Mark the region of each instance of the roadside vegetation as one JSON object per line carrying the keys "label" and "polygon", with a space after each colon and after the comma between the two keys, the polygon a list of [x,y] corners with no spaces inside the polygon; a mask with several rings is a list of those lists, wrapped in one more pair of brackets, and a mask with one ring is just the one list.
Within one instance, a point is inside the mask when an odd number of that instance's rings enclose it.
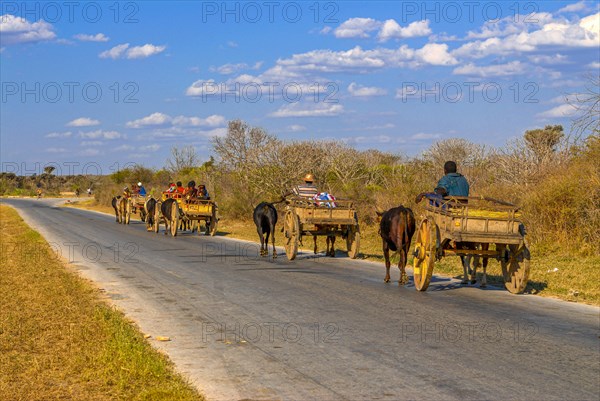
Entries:
{"label": "roadside vegetation", "polygon": [[203,400],[202,396],[174,371],[172,363],[163,355],[151,347],[140,331],[117,310],[101,299],[100,291],[71,271],[56,257],[48,243],[36,232],[30,229],[12,208],[0,205],[0,229],[2,233],[0,295],[0,391],[2,400],[39,400],[62,399],[95,400]]}

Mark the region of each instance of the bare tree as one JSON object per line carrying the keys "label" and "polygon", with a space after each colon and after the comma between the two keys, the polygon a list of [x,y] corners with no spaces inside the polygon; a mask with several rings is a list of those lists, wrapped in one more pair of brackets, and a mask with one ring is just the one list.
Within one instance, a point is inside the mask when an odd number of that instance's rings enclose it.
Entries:
{"label": "bare tree", "polygon": [[572,121],[572,129],[575,134],[582,136],[589,133],[594,134],[600,133],[600,75],[594,75],[590,74],[587,78],[588,82],[584,91],[586,92],[570,94],[566,96],[567,103],[573,106],[577,111],[577,115]]}
{"label": "bare tree", "polygon": [[173,147],[171,150],[171,157],[167,159],[165,168],[175,174],[178,174],[195,167],[199,164],[199,157],[194,147],[190,145],[182,148]]}

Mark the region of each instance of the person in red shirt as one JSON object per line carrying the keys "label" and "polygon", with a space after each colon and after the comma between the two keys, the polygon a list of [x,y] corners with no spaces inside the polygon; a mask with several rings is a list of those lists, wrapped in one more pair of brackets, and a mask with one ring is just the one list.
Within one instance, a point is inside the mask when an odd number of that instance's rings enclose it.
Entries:
{"label": "person in red shirt", "polygon": [[176,185],[176,191],[181,194],[183,194],[185,191],[185,186],[184,188],[181,181],[178,181]]}

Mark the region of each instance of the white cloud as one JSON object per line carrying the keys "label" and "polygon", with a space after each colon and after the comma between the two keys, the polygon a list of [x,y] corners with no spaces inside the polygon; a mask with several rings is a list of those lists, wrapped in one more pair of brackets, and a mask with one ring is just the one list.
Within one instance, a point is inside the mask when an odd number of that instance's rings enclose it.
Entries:
{"label": "white cloud", "polygon": [[69,138],[72,136],[72,132],[68,131],[66,132],[53,132],[46,135],[44,136],[47,138]]}
{"label": "white cloud", "polygon": [[432,33],[432,32],[429,26],[429,20],[414,21],[405,27],[401,27],[394,19],[389,19],[384,22],[378,34],[378,39],[383,42],[393,38],[408,38],[426,36]]}
{"label": "white cloud", "polygon": [[67,152],[67,149],[63,148],[59,148],[51,147],[49,148],[47,148],[46,151],[48,153],[63,153]]}
{"label": "white cloud", "polygon": [[235,48],[239,47],[237,46],[239,45],[235,42],[233,41],[229,41],[226,43],[228,47]]}
{"label": "white cloud", "polygon": [[166,46],[157,46],[150,44],[146,44],[142,46],[136,46],[131,48],[127,50],[127,56],[126,54],[127,59],[131,59],[146,58],[159,53],[163,52],[166,48]]}
{"label": "white cloud", "polygon": [[349,93],[354,96],[359,97],[363,97],[382,96],[387,94],[387,90],[382,88],[374,87],[368,87],[357,84],[353,81],[347,88]]}
{"label": "white cloud", "polygon": [[428,64],[435,65],[454,65],[459,62],[448,52],[448,45],[446,44],[429,43],[422,48],[416,51],[415,53],[418,59]]}
{"label": "white cloud", "polygon": [[91,42],[105,42],[109,41],[109,37],[105,36],[103,33],[99,33],[94,35],[86,34],[79,34],[72,36],[76,39],[80,41]]}
{"label": "white cloud", "polygon": [[[600,36],[599,27],[600,13],[588,16],[578,21],[555,20],[546,13],[540,13],[535,16],[539,22],[535,24],[528,24],[521,22],[518,26],[515,22],[506,26],[512,27],[502,32],[490,31],[487,39],[470,42],[465,44],[452,52],[456,57],[481,58],[493,55],[512,55],[516,52],[532,52],[542,48],[573,48],[600,47]],[[539,29],[529,32],[530,25]],[[511,32],[507,36],[501,36],[507,32]]]}
{"label": "white cloud", "polygon": [[565,64],[569,62],[567,56],[557,53],[554,55],[532,55],[527,58],[536,64],[548,64],[552,65],[561,64]]}
{"label": "white cloud", "polygon": [[600,62],[593,62],[589,64],[586,67],[594,69],[600,69]]}
{"label": "white cloud", "polygon": [[99,146],[103,144],[103,142],[99,141],[82,141],[80,144],[80,146]]}
{"label": "white cloud", "polygon": [[505,76],[519,75],[525,73],[527,70],[527,66],[519,61],[513,61],[508,63],[484,66],[477,66],[471,63],[458,67],[453,70],[453,74],[458,75],[464,75],[481,77],[486,78],[486,77]]}
{"label": "white cloud", "polygon": [[152,145],[148,145],[140,147],[140,150],[144,152],[155,152],[161,148],[161,146],[157,144],[150,144]]}
{"label": "white cloud", "polygon": [[301,125],[295,124],[287,127],[287,130],[293,132],[299,132],[306,131],[306,127]]}
{"label": "white cloud", "polygon": [[3,45],[8,45],[22,43],[32,43],[51,40],[56,37],[53,26],[50,24],[42,20],[32,23],[23,18],[9,14],[0,15],[0,32]]}
{"label": "white cloud", "polygon": [[382,23],[378,21],[371,18],[350,18],[344,22],[338,27],[334,31],[334,35],[338,38],[365,38],[369,37],[368,32],[376,30],[380,27]]}
{"label": "white cloud", "polygon": [[130,151],[135,149],[133,146],[125,144],[124,144],[112,149],[115,151]]}
{"label": "white cloud", "polygon": [[122,56],[129,46],[129,42],[124,44],[118,45],[106,51],[100,53],[99,56],[101,58],[107,58],[116,59]]}
{"label": "white cloud", "polygon": [[181,116],[172,117],[163,113],[157,112],[148,116],[132,121],[127,122],[126,126],[130,128],[159,127],[171,126],[186,127],[216,127],[225,125],[226,121],[225,117],[218,115],[211,115],[205,118]]}
{"label": "white cloud", "polygon": [[270,114],[271,117],[276,117],[280,118],[285,117],[328,117],[340,115],[344,112],[343,106],[338,104],[318,103],[311,104],[291,103],[283,106],[276,111]]}
{"label": "white cloud", "polygon": [[109,58],[113,59],[124,58],[131,59],[146,58],[159,53],[163,52],[166,48],[166,46],[157,46],[150,44],[146,44],[142,46],[135,46],[130,48],[130,43],[126,43],[115,46],[112,48],[99,54],[99,58]]}
{"label": "white cloud", "polygon": [[250,69],[257,70],[262,66],[263,62],[261,61],[255,63],[255,64],[251,66],[246,63],[242,63],[234,64],[229,63],[222,65],[218,67],[210,67],[210,72],[218,72],[219,74],[226,75],[232,74],[242,70]]}
{"label": "white cloud", "polygon": [[98,149],[91,148],[87,148],[89,149],[85,149],[79,153],[82,156],[95,156],[101,153],[100,152]]}
{"label": "white cloud", "polygon": [[[405,27],[401,27],[394,19],[389,19],[385,21],[381,21],[370,18],[350,18],[344,22],[333,31],[334,35],[338,38],[366,38],[370,37],[370,33],[374,31],[379,30],[377,37],[379,41],[384,42],[390,39],[396,38],[396,39],[417,37],[429,35],[432,32],[429,26],[429,20],[415,21]],[[324,28],[321,33],[327,34],[331,29]]]}
{"label": "white cloud", "polygon": [[148,126],[160,126],[169,124],[171,121],[171,117],[163,113],[155,112],[148,116],[135,120],[127,122],[126,126],[130,128],[142,128]]}
{"label": "white cloud", "polygon": [[66,124],[68,126],[76,127],[80,127],[95,126],[100,124],[100,122],[101,121],[92,119],[85,117],[81,117],[74,120],[73,120]]}
{"label": "white cloud", "polygon": [[429,140],[442,138],[440,134],[418,133],[410,136],[409,139],[414,140]]}
{"label": "white cloud", "polygon": [[568,5],[560,9],[559,9],[557,13],[577,12],[580,11],[587,10],[587,6],[585,1],[579,1],[579,2],[571,4]]}
{"label": "white cloud", "polygon": [[568,104],[562,104],[564,105],[557,106],[551,109],[538,114],[535,116],[542,118],[563,118],[572,116],[576,110],[572,105]]}
{"label": "white cloud", "polygon": [[105,139],[109,140],[123,138],[125,136],[116,131],[111,131],[95,130],[97,131],[85,132],[79,132],[79,136],[82,138],[93,139]]}

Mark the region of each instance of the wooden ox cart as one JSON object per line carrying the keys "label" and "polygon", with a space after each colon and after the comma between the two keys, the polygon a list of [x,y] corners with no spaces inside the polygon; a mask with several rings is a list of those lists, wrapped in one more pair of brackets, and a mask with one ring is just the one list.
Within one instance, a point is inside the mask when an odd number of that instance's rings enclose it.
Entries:
{"label": "wooden ox cart", "polygon": [[428,199],[420,224],[417,228],[414,255],[414,283],[417,291],[425,291],[430,283],[435,261],[445,256],[474,256],[484,258],[494,258],[500,262],[506,289],[512,293],[522,293],[527,285],[530,266],[530,253],[525,241],[525,230],[518,207],[512,204],[485,197],[451,197],[436,201]]}
{"label": "wooden ox cart", "polygon": [[[189,224],[192,230],[197,230],[200,234],[200,222],[204,222],[205,226],[204,234],[213,236],[216,234],[218,222],[218,207],[215,201],[208,199],[194,198],[188,199],[183,195],[179,193],[167,193],[162,193],[162,201],[171,198],[176,200],[179,207],[179,214],[174,219],[178,220],[171,223],[171,234],[175,237],[180,226],[180,223]],[[161,221],[160,210],[158,206],[157,211],[158,215],[155,219],[156,232]]]}
{"label": "wooden ox cart", "polygon": [[[353,202],[348,200],[322,201],[316,201],[299,197],[290,197],[285,199],[286,205],[284,219],[284,243],[287,257],[290,261],[296,258],[299,244],[302,244],[302,237],[306,235],[315,236],[338,236],[345,238],[349,257],[353,259],[359,255],[360,233],[357,214],[353,206]],[[331,202],[335,203],[336,207],[328,207]]]}

